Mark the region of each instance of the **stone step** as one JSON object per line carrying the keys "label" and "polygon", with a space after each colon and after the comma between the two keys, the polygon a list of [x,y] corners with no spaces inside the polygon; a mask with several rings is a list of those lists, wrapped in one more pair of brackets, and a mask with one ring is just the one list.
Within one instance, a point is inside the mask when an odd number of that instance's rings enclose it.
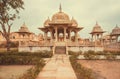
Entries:
{"label": "stone step", "polygon": [[66,47],[64,46],[56,46],[55,49],[55,53],[58,54],[66,54]]}

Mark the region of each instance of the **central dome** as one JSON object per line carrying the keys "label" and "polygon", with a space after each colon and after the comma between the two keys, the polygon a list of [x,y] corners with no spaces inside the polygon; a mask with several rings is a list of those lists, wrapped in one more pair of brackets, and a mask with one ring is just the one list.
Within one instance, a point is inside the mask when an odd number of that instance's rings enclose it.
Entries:
{"label": "central dome", "polygon": [[52,22],[57,23],[66,23],[70,22],[69,16],[65,13],[63,12],[62,11],[61,5],[60,4],[59,12],[58,12],[52,16]]}
{"label": "central dome", "polygon": [[63,21],[70,21],[69,16],[63,12],[59,12],[55,14],[52,16],[52,21],[58,21],[56,22]]}

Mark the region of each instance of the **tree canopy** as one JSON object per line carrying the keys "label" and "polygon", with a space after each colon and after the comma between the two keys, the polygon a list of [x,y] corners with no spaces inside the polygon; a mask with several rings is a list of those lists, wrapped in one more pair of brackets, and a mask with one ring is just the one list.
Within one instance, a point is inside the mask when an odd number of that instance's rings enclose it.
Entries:
{"label": "tree canopy", "polygon": [[24,6],[24,4],[23,0],[0,0],[0,24],[1,30],[0,31],[5,38],[8,44],[9,44],[10,40],[10,36],[9,38],[10,34],[10,31],[12,24],[15,19],[16,18],[20,16],[17,16],[20,10],[20,9],[24,9],[23,4]]}

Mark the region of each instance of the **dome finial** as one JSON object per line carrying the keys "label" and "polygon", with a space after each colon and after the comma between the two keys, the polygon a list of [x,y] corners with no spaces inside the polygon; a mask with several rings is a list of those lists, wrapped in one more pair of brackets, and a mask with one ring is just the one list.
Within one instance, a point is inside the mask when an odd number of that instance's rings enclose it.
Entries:
{"label": "dome finial", "polygon": [[118,27],[117,23],[116,26],[117,27]]}
{"label": "dome finial", "polygon": [[73,15],[72,17],[72,21],[74,19]]}
{"label": "dome finial", "polygon": [[49,20],[49,15],[48,18]]}
{"label": "dome finial", "polygon": [[98,22],[96,20],[96,25],[98,25]]}
{"label": "dome finial", "polygon": [[62,9],[61,4],[60,2],[59,11],[62,12]]}
{"label": "dome finial", "polygon": [[26,25],[25,21],[23,24],[24,28]]}
{"label": "dome finial", "polygon": [[25,22],[22,24],[25,25]]}

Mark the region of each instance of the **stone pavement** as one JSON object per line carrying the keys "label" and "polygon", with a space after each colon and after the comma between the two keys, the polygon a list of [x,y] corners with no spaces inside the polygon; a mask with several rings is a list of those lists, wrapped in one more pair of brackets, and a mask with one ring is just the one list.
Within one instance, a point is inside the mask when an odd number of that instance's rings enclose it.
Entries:
{"label": "stone pavement", "polygon": [[43,69],[39,74],[37,78],[35,79],[77,79],[77,78],[71,65],[69,60],[69,56],[62,54],[58,54],[60,55],[54,55],[47,63]]}

